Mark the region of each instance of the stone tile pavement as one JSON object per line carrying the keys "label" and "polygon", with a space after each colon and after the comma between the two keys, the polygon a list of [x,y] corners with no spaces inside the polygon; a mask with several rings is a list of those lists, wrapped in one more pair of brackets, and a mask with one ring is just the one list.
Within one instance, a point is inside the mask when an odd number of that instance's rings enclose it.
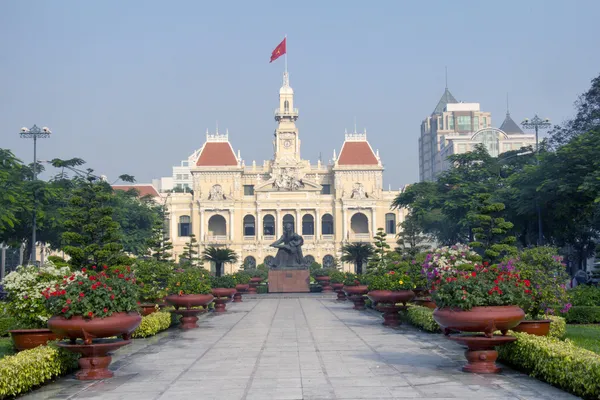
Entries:
{"label": "stone tile pavement", "polygon": [[352,310],[349,302],[339,303],[334,300],[321,297],[300,296],[294,299],[289,296],[248,299],[242,303],[228,304],[229,312],[223,315],[210,314],[200,320],[198,329],[190,331],[170,330],[149,339],[135,341],[115,354],[112,366],[116,376],[109,380],[93,382],[79,382],[70,375],[27,395],[23,399],[185,400],[252,400],[399,399],[534,399],[549,400],[576,399],[576,397],[509,369],[498,375],[490,376],[463,373],[459,370],[464,361],[462,347],[437,335],[422,333],[408,326],[392,329],[382,326],[380,315],[368,311],[360,312]]}

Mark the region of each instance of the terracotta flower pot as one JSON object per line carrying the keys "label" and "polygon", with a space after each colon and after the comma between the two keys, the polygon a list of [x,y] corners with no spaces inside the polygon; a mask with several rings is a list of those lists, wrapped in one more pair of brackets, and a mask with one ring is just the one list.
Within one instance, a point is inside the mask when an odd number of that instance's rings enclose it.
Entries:
{"label": "terracotta flower pot", "polygon": [[414,299],[413,302],[414,304],[432,309],[435,309],[436,307],[435,303],[430,299],[428,298],[421,298],[417,299]]}
{"label": "terracotta flower pot", "polygon": [[415,295],[413,291],[409,290],[392,291],[390,290],[372,290],[374,291],[369,291],[367,295],[370,300],[377,303],[394,304],[401,303],[404,305],[408,302],[413,299]]}
{"label": "terracotta flower pot", "polygon": [[253,294],[257,294],[257,285],[263,281],[263,278],[259,277],[254,277],[250,279],[248,293]]}
{"label": "terracotta flower pot", "polygon": [[233,298],[233,302],[242,302],[242,293],[247,293],[247,292],[249,288],[249,284],[237,284],[236,287],[236,293],[235,293]]}
{"label": "terracotta flower pot", "polygon": [[516,326],[524,319],[525,315],[524,311],[517,306],[490,306],[488,307],[474,307],[470,310],[459,310],[447,308],[436,308],[433,313],[433,318],[443,329],[445,335],[449,335],[450,331],[454,330],[466,332],[484,332],[486,337],[492,338],[494,331],[500,330],[504,334]]}
{"label": "terracotta flower pot", "polygon": [[56,340],[61,338],[49,329],[24,329],[20,330],[9,330],[15,348],[19,351],[32,349],[42,345],[46,345],[48,341]]}
{"label": "terracotta flower pot", "polygon": [[146,316],[151,314],[157,311],[156,304],[153,304],[148,303],[144,304],[141,304],[140,307],[140,313],[142,316]]}
{"label": "terracotta flower pot", "polygon": [[57,335],[71,339],[72,342],[79,338],[84,339],[84,344],[88,345],[92,344],[92,339],[97,338],[103,338],[117,336],[123,336],[123,340],[128,340],[131,333],[138,327],[141,322],[141,317],[139,313],[128,312],[120,312],[104,318],[95,318],[87,319],[80,316],[74,316],[69,319],[59,316],[53,316],[48,321],[48,328]]}
{"label": "terracotta flower pot", "polygon": [[84,344],[75,344],[64,342],[59,343],[58,346],[72,352],[82,354],[78,361],[80,369],[74,376],[79,380],[97,380],[111,378],[114,374],[108,368],[112,360],[111,353],[121,347],[130,344],[132,340],[106,339],[101,343],[97,343],[88,345]]}
{"label": "terracotta flower pot", "polygon": [[215,312],[226,312],[226,303],[230,302],[233,296],[236,292],[236,288],[213,288],[212,293],[215,297],[214,304],[215,302]]}
{"label": "terracotta flower pot", "polygon": [[320,284],[322,288],[322,292],[329,293],[331,293],[333,290],[329,283],[331,278],[328,276],[319,276],[314,278]]}
{"label": "terracotta flower pot", "polygon": [[419,287],[414,289],[413,290],[416,298],[423,297],[427,296],[429,293],[427,289],[428,288]]}
{"label": "terracotta flower pot", "polygon": [[368,285],[356,285],[354,286],[344,286],[343,289],[346,295],[352,302],[353,300],[355,310],[365,310],[365,303],[364,298],[368,291]]}
{"label": "terracotta flower pot", "polygon": [[524,320],[519,323],[516,327],[512,328],[513,331],[518,332],[522,332],[538,336],[548,336],[550,329],[551,320]]}
{"label": "terracotta flower pot", "polygon": [[344,284],[342,283],[333,283],[331,285],[333,289],[337,294],[337,300],[340,301],[346,301],[347,299],[345,294],[343,290]]}
{"label": "terracotta flower pot", "polygon": [[189,294],[187,295],[170,295],[165,298],[166,302],[173,305],[176,308],[172,312],[183,316],[182,317],[180,328],[185,330],[197,328],[198,314],[206,310],[191,307],[202,307],[206,308],[214,299],[213,294]]}

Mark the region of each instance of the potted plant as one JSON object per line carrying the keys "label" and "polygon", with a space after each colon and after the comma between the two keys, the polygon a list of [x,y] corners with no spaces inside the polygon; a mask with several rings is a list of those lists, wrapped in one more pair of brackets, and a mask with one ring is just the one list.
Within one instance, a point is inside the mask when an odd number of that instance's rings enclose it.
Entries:
{"label": "potted plant", "polygon": [[[385,273],[371,276],[368,285],[369,290],[367,297],[375,304],[377,309],[383,313],[384,320],[383,324],[389,326],[396,326],[400,325],[400,321],[398,311],[405,307],[407,302],[414,298],[414,293],[412,290],[414,287],[408,272],[397,272],[392,270]],[[398,306],[397,303],[402,303],[402,306]]]}
{"label": "potted plant", "polygon": [[165,298],[166,302],[176,307],[173,313],[182,315],[181,325],[181,329],[192,329],[197,328],[198,314],[204,311],[207,306],[213,301],[214,297],[211,293],[211,288],[208,270],[191,266],[185,269],[176,269],[170,277],[168,283],[167,292],[170,294]]}
{"label": "potted plant", "polygon": [[365,310],[365,302],[364,298],[368,292],[368,279],[366,275],[360,275],[348,273],[344,281],[344,285],[343,290],[348,298],[353,301],[355,310]]}
{"label": "potted plant", "polygon": [[44,289],[58,285],[63,290],[65,278],[71,274],[69,266],[58,267],[49,262],[39,268],[33,265],[25,266],[20,266],[14,271],[8,274],[3,281],[3,285],[6,292],[9,303],[5,311],[19,324],[10,331],[14,346],[19,351],[33,348],[45,344],[49,341],[55,340],[59,337],[47,327],[47,321],[53,314],[45,307],[45,299],[42,293]]}
{"label": "potted plant", "polygon": [[330,284],[330,274],[335,270],[328,268],[318,268],[311,271],[314,278],[321,286],[323,292],[332,292],[333,290]]}
{"label": "potted plant", "polygon": [[517,258],[505,260],[499,267],[506,271],[519,271],[521,279],[526,280],[529,284],[528,288],[530,296],[524,297],[520,305],[526,313],[526,317],[520,324],[513,328],[514,331],[523,332],[540,336],[549,335],[551,320],[546,318],[545,315],[560,312],[566,313],[570,307],[568,296],[565,283],[569,280],[565,264],[562,263],[562,258],[557,255],[557,249],[547,246],[541,246],[523,250]]}
{"label": "potted plant", "polygon": [[164,304],[164,299],[167,294],[167,287],[169,279],[174,270],[173,264],[167,261],[145,260],[139,260],[133,266],[133,272],[139,287],[140,297],[140,306],[142,315],[148,315],[156,311],[158,307]]}
{"label": "potted plant", "polygon": [[228,303],[236,292],[236,281],[232,275],[225,275],[220,277],[212,276],[211,279],[212,293],[215,298],[214,300],[215,306],[215,312],[226,312],[226,303]]}
{"label": "potted plant", "polygon": [[248,290],[250,285],[249,284],[251,277],[246,271],[240,271],[233,275],[236,282],[236,287],[235,285],[236,292],[233,298],[233,302],[242,302],[242,293],[246,293]]}
{"label": "potted plant", "polygon": [[346,278],[346,274],[336,269],[331,272],[329,276],[331,285],[333,290],[337,293],[337,301],[346,301],[346,296],[343,290],[344,282]]}
{"label": "potted plant", "polygon": [[257,286],[262,282],[267,279],[268,275],[268,269],[263,265],[265,264],[261,264],[255,269],[247,270],[251,277],[249,285],[248,293],[253,294],[257,294]]}

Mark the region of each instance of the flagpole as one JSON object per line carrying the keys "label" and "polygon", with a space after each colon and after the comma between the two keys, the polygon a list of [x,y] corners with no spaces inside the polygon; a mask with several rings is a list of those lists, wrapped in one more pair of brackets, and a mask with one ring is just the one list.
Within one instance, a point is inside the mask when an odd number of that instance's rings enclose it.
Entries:
{"label": "flagpole", "polygon": [[284,37],[286,44],[286,51],[284,55],[285,59],[285,73],[287,76],[288,71],[287,64],[287,52],[288,54],[287,47],[287,33]]}

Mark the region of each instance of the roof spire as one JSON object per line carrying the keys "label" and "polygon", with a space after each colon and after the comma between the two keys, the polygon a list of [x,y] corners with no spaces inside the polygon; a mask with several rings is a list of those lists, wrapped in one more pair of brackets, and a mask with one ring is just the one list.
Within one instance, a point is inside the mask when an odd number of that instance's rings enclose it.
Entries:
{"label": "roof spire", "polygon": [[506,97],[506,115],[508,116],[510,115],[509,108],[509,96],[507,92]]}
{"label": "roof spire", "polygon": [[445,88],[447,91],[448,87],[448,70],[446,65],[445,67]]}
{"label": "roof spire", "polygon": [[354,132],[356,135],[357,131],[356,117],[354,117]]}

